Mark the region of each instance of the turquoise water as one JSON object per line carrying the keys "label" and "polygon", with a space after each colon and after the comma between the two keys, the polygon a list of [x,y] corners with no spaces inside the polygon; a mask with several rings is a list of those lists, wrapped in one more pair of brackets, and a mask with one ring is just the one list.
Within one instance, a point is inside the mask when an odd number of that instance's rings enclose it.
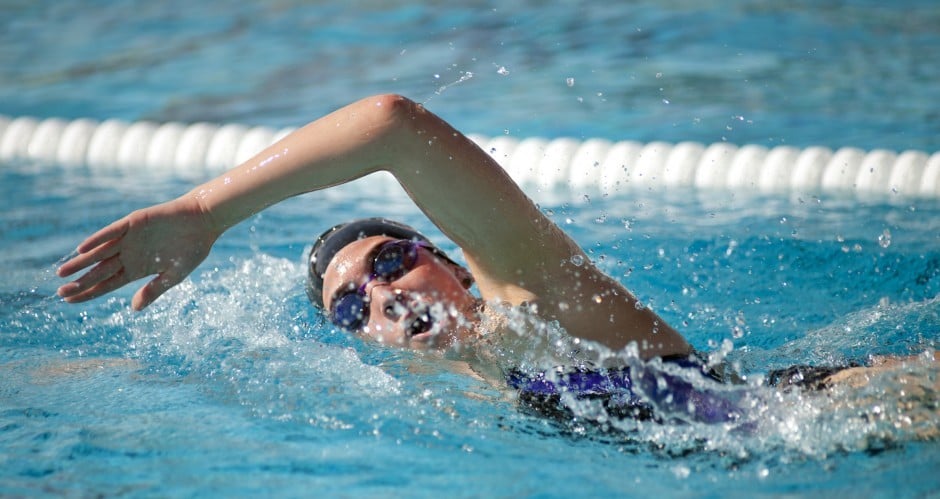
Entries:
{"label": "turquoise water", "polygon": [[[937,428],[935,391],[898,410],[900,378],[879,377],[867,388],[840,392],[827,399],[775,394],[755,386],[754,427],[745,432],[720,426],[590,421],[587,407],[566,425],[526,413],[496,388],[450,370],[443,359],[358,342],[326,325],[304,299],[302,255],[312,236],[338,220],[383,213],[430,231],[430,224],[399,193],[376,195],[377,185],[368,181],[291,200],[232,229],[194,276],[143,314],[127,311],[130,289],[90,304],[68,307],[54,298],[53,265],[88,233],[128,211],[185,192],[191,181],[146,173],[131,177],[18,163],[0,169],[2,251],[0,301],[0,495],[77,495],[492,496],[723,496],[844,494],[923,496],[939,490],[940,446],[917,432]],[[733,8],[699,2],[636,3],[628,6],[475,4],[471,7],[372,6],[199,4],[126,2],[103,9],[95,3],[31,3],[5,7],[0,26],[0,113],[19,115],[296,124],[367,93],[396,90],[423,101],[468,133],[690,140],[747,143],[937,149],[936,61],[937,13],[928,3],[815,7],[745,2]],[[934,200],[788,199],[690,192],[605,196],[592,192],[529,193],[606,268],[706,352],[720,353],[754,379],[775,367],[863,360],[871,353],[909,355],[937,348],[940,337],[940,203]],[[910,373],[935,380],[937,369],[915,364]]]}

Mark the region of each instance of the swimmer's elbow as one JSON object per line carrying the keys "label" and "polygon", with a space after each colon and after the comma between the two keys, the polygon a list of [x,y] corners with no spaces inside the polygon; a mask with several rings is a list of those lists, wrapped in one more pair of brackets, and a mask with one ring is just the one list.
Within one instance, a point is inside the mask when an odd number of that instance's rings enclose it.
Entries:
{"label": "swimmer's elbow", "polygon": [[389,93],[375,95],[366,99],[376,107],[394,113],[411,110],[417,105],[414,101],[400,94]]}
{"label": "swimmer's elbow", "polygon": [[405,131],[428,128],[430,125],[425,121],[432,116],[422,105],[402,95],[390,93],[371,96],[361,102],[367,107],[375,122],[384,128],[391,130]]}
{"label": "swimmer's elbow", "polygon": [[384,123],[395,126],[405,123],[414,116],[420,105],[406,97],[398,94],[379,94],[364,99],[359,102],[359,105],[364,107],[373,120],[379,123]]}

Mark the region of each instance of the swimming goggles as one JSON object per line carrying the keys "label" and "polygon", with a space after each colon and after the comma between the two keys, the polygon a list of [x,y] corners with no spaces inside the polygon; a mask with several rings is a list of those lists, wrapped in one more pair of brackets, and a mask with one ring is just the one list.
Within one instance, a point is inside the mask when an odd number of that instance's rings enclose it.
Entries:
{"label": "swimming goggles", "polygon": [[332,299],[330,314],[330,320],[338,326],[349,331],[359,331],[367,321],[369,314],[369,306],[370,298],[365,290],[372,281],[389,282],[399,279],[415,267],[419,254],[419,248],[427,248],[436,254],[433,247],[420,241],[404,240],[393,240],[382,244],[377,247],[372,258],[372,271],[366,281],[359,286],[352,285],[345,290],[338,292]]}

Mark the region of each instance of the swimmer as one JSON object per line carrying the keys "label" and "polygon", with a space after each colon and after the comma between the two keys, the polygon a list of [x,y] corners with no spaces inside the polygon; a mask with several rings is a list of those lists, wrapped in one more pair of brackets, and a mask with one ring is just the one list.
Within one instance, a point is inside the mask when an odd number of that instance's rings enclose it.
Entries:
{"label": "swimmer", "polygon": [[[206,257],[217,238],[229,228],[267,207],[293,196],[342,184],[381,170],[391,173],[426,216],[461,249],[468,267],[460,266],[411,227],[384,219],[359,220],[335,226],[318,237],[309,256],[308,296],[338,327],[389,345],[423,349],[445,349],[471,340],[500,322],[498,310],[522,310],[544,322],[555,324],[573,338],[592,341],[616,352],[633,347],[639,360],[700,366],[703,376],[727,382],[729,378],[698,360],[688,342],[650,308],[639,306],[634,295],[595,266],[581,248],[534,205],[497,162],[466,137],[420,105],[398,95],[378,95],[348,105],[301,128],[239,166],[173,200],[137,210],[94,233],[78,246],[77,255],[60,266],[57,274],[64,278],[90,267],[83,276],[58,288],[58,294],[70,304],[94,299],[142,278],[155,275],[132,296],[131,308],[141,311],[190,274]],[[587,395],[617,389],[629,396],[639,386],[648,398],[659,392],[668,400],[693,400],[703,406],[709,422],[733,419],[738,411],[719,398],[704,400],[684,379],[657,386],[664,376],[648,377],[627,369],[587,370],[576,365],[559,374],[507,372],[508,384],[539,404],[571,389]],[[789,383],[804,378],[805,370],[781,375]],[[823,384],[839,370],[820,371]],[[475,282],[479,297],[470,291]]]}

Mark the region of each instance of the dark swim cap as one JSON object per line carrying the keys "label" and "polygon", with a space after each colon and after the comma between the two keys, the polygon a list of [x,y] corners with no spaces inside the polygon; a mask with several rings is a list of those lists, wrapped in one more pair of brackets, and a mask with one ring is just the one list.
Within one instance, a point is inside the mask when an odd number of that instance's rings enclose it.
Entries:
{"label": "dark swim cap", "polygon": [[316,240],[308,256],[308,277],[306,290],[310,301],[319,307],[323,308],[323,277],[329,264],[337,253],[348,244],[368,237],[381,236],[418,241],[428,244],[433,253],[456,265],[451,259],[431,244],[427,237],[408,225],[383,218],[366,218],[336,225],[322,233]]}

